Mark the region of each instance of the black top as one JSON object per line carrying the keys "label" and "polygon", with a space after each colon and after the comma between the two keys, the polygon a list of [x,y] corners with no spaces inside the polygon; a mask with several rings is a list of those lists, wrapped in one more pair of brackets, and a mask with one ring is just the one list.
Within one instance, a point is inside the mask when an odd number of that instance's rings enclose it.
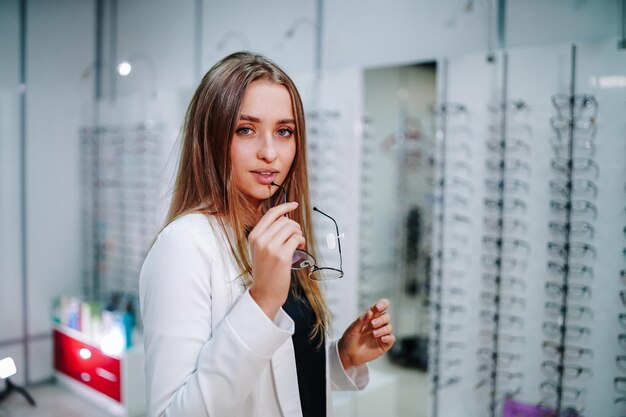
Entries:
{"label": "black top", "polygon": [[325,349],[324,340],[320,345],[318,336],[314,341],[309,338],[315,323],[315,315],[305,295],[299,289],[295,290],[291,289],[286,302],[283,306],[284,311],[292,318],[295,324],[295,331],[292,337],[295,353],[299,393],[303,417],[326,417],[326,394]]}

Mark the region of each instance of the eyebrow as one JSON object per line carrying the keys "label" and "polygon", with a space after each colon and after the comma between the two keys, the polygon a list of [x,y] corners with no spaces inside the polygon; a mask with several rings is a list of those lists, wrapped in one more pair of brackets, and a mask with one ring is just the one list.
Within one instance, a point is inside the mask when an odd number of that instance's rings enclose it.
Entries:
{"label": "eyebrow", "polygon": [[256,117],[248,115],[242,114],[239,119],[242,120],[251,121],[249,122],[259,123],[260,121],[260,119]]}
{"label": "eyebrow", "polygon": [[[249,121],[255,123],[260,123],[262,120],[258,118],[250,115],[242,114],[239,119],[242,120]],[[288,119],[281,119],[277,121],[276,125],[283,124],[296,124],[294,119],[286,118]]]}

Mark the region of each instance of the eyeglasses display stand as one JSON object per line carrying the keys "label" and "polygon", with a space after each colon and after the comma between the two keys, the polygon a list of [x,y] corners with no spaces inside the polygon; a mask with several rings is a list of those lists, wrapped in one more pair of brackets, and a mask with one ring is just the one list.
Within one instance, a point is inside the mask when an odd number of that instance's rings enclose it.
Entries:
{"label": "eyeglasses display stand", "polygon": [[[556,141],[554,148],[559,165],[552,164],[553,170],[558,177],[551,184],[561,181],[564,187],[563,205],[550,204],[556,217],[555,222],[562,221],[563,228],[558,233],[559,242],[548,242],[549,255],[560,272],[560,280],[546,282],[546,293],[555,300],[546,302],[546,310],[554,303],[556,308],[545,312],[553,317],[543,323],[543,329],[549,339],[544,342],[544,351],[548,358],[542,362],[541,366],[548,379],[540,384],[541,404],[554,409],[557,416],[566,411],[582,415],[585,409],[584,394],[584,385],[580,385],[581,381],[592,377],[592,368],[583,366],[587,359],[584,354],[576,358],[570,356],[570,344],[573,339],[579,340],[577,349],[585,349],[584,333],[592,328],[583,326],[589,318],[579,314],[570,314],[575,309],[581,311],[590,310],[585,304],[591,295],[591,289],[579,276],[569,274],[573,268],[592,271],[593,261],[597,254],[590,242],[592,235],[582,238],[572,233],[572,225],[584,219],[593,222],[598,212],[581,208],[583,200],[575,199],[585,191],[576,186],[582,178],[591,173],[594,181],[598,181],[599,172],[581,168],[580,162],[592,157],[595,148],[594,137],[589,135],[590,129],[577,129],[575,119],[590,116],[580,113],[594,112],[589,127],[594,124],[597,116],[597,107],[590,104],[596,100],[590,95],[581,106],[576,103],[584,97],[576,94],[576,46],[571,47],[571,74],[569,95],[554,95],[551,100],[558,115],[551,119]],[[595,194],[585,196],[586,208],[596,207],[588,200],[594,200]],[[583,149],[574,145],[585,140],[589,145]],[[597,226],[589,223],[591,230]],[[565,123],[554,123],[564,119]],[[579,261],[573,263],[575,256]]]}
{"label": "eyeglasses display stand", "polygon": [[139,271],[146,253],[160,225],[160,219],[157,206],[159,199],[159,180],[161,173],[161,152],[163,128],[150,121],[130,126],[108,126],[86,127],[81,130],[81,169],[83,213],[84,283],[84,295],[97,300],[101,295],[111,291],[137,292]]}
{"label": "eyeglasses display stand", "polygon": [[[495,104],[488,107],[491,118],[489,129],[490,136],[486,144],[487,150],[485,182],[486,197],[483,224],[483,264],[481,302],[483,306],[480,312],[482,346],[477,349],[478,364],[477,371],[481,378],[476,385],[477,390],[486,388],[488,393],[487,408],[489,417],[500,416],[499,412],[505,398],[515,397],[521,390],[521,380],[524,375],[519,365],[519,347],[525,340],[511,333],[523,331],[524,321],[520,318],[526,306],[524,294],[527,285],[520,270],[527,264],[531,251],[531,246],[525,234],[527,229],[527,215],[525,199],[530,191],[528,178],[530,168],[520,169],[529,166],[530,143],[525,136],[529,136],[524,114],[530,110],[523,100],[509,98],[507,93],[508,57],[506,53],[494,54],[494,62],[501,62],[498,86],[500,96]],[[516,138],[512,143],[509,132],[517,132]],[[510,261],[511,268],[506,267]]]}
{"label": "eyeglasses display stand", "polygon": [[[471,133],[467,128],[468,117],[466,105],[448,100],[447,90],[448,62],[444,61],[439,64],[439,81],[438,104],[432,110],[435,132],[435,181],[433,193],[433,260],[431,273],[429,302],[431,327],[429,348],[428,368],[431,384],[431,410],[434,417],[444,415],[441,410],[442,393],[461,382],[463,376],[458,370],[458,365],[466,354],[466,344],[460,336],[462,327],[459,317],[465,313],[465,306],[459,305],[458,300],[466,292],[457,285],[465,279],[465,265],[469,259],[469,255],[466,236],[464,232],[465,227],[472,223],[472,219],[466,216],[468,203],[473,194],[471,162],[472,156],[471,152],[467,152],[471,141]],[[451,233],[453,228],[457,228],[457,234]]]}
{"label": "eyeglasses display stand", "polygon": [[[474,222],[464,223],[461,216],[444,215],[445,236],[467,240],[471,255],[458,282],[457,310],[465,309],[454,330],[466,351],[450,370],[462,377],[459,382],[444,389],[431,381],[438,395],[431,404],[432,416],[501,416],[507,404],[515,404],[518,410],[532,410],[555,416],[608,416],[626,413],[626,309],[624,235],[626,193],[624,189],[626,144],[624,140],[626,105],[623,70],[626,66],[626,54],[616,49],[614,40],[496,50],[491,64],[479,53],[447,58],[446,102],[465,103],[469,149],[467,161],[474,174],[466,177],[474,191],[463,214]],[[453,252],[448,240],[443,240],[443,307],[449,284],[453,281],[462,251]],[[438,345],[437,334],[446,322],[444,307],[441,322],[433,318],[431,347]],[[462,179],[447,175],[446,186],[464,187]],[[445,340],[440,340],[440,363],[446,362]],[[438,297],[435,267],[431,293],[434,300]],[[446,165],[454,162],[450,153],[443,156]],[[449,209],[458,197],[446,199]],[[436,363],[433,352],[430,371]]]}

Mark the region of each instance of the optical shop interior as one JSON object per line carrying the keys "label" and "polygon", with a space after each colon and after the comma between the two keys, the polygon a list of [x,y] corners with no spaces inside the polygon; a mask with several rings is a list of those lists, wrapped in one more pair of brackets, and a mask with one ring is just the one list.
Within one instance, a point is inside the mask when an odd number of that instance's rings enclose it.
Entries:
{"label": "optical shop interior", "polygon": [[[395,344],[368,365],[369,383],[361,390],[332,391],[328,415],[339,417],[617,417],[626,415],[626,0],[231,0],[0,0],[0,417],[149,416],[139,278],[145,257],[165,224],[174,187],[186,110],[206,71],[235,51],[253,51],[272,60],[292,78],[303,100],[310,202],[337,222],[313,221],[319,265],[342,270],[342,278],[319,282],[331,317],[329,337],[337,338],[378,299],[388,299]],[[160,366],[177,367],[176,360]]]}

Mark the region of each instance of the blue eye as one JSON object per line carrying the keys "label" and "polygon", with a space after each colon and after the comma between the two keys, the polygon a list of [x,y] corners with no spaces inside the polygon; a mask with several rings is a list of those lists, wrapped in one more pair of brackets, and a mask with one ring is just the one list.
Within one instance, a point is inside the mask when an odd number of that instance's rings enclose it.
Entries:
{"label": "blue eye", "polygon": [[248,127],[241,127],[236,130],[236,133],[242,135],[247,135],[251,133],[252,133],[252,129]]}
{"label": "blue eye", "polygon": [[282,128],[277,131],[277,132],[279,136],[288,137],[292,136],[294,132],[293,131],[293,130],[286,128]]}

